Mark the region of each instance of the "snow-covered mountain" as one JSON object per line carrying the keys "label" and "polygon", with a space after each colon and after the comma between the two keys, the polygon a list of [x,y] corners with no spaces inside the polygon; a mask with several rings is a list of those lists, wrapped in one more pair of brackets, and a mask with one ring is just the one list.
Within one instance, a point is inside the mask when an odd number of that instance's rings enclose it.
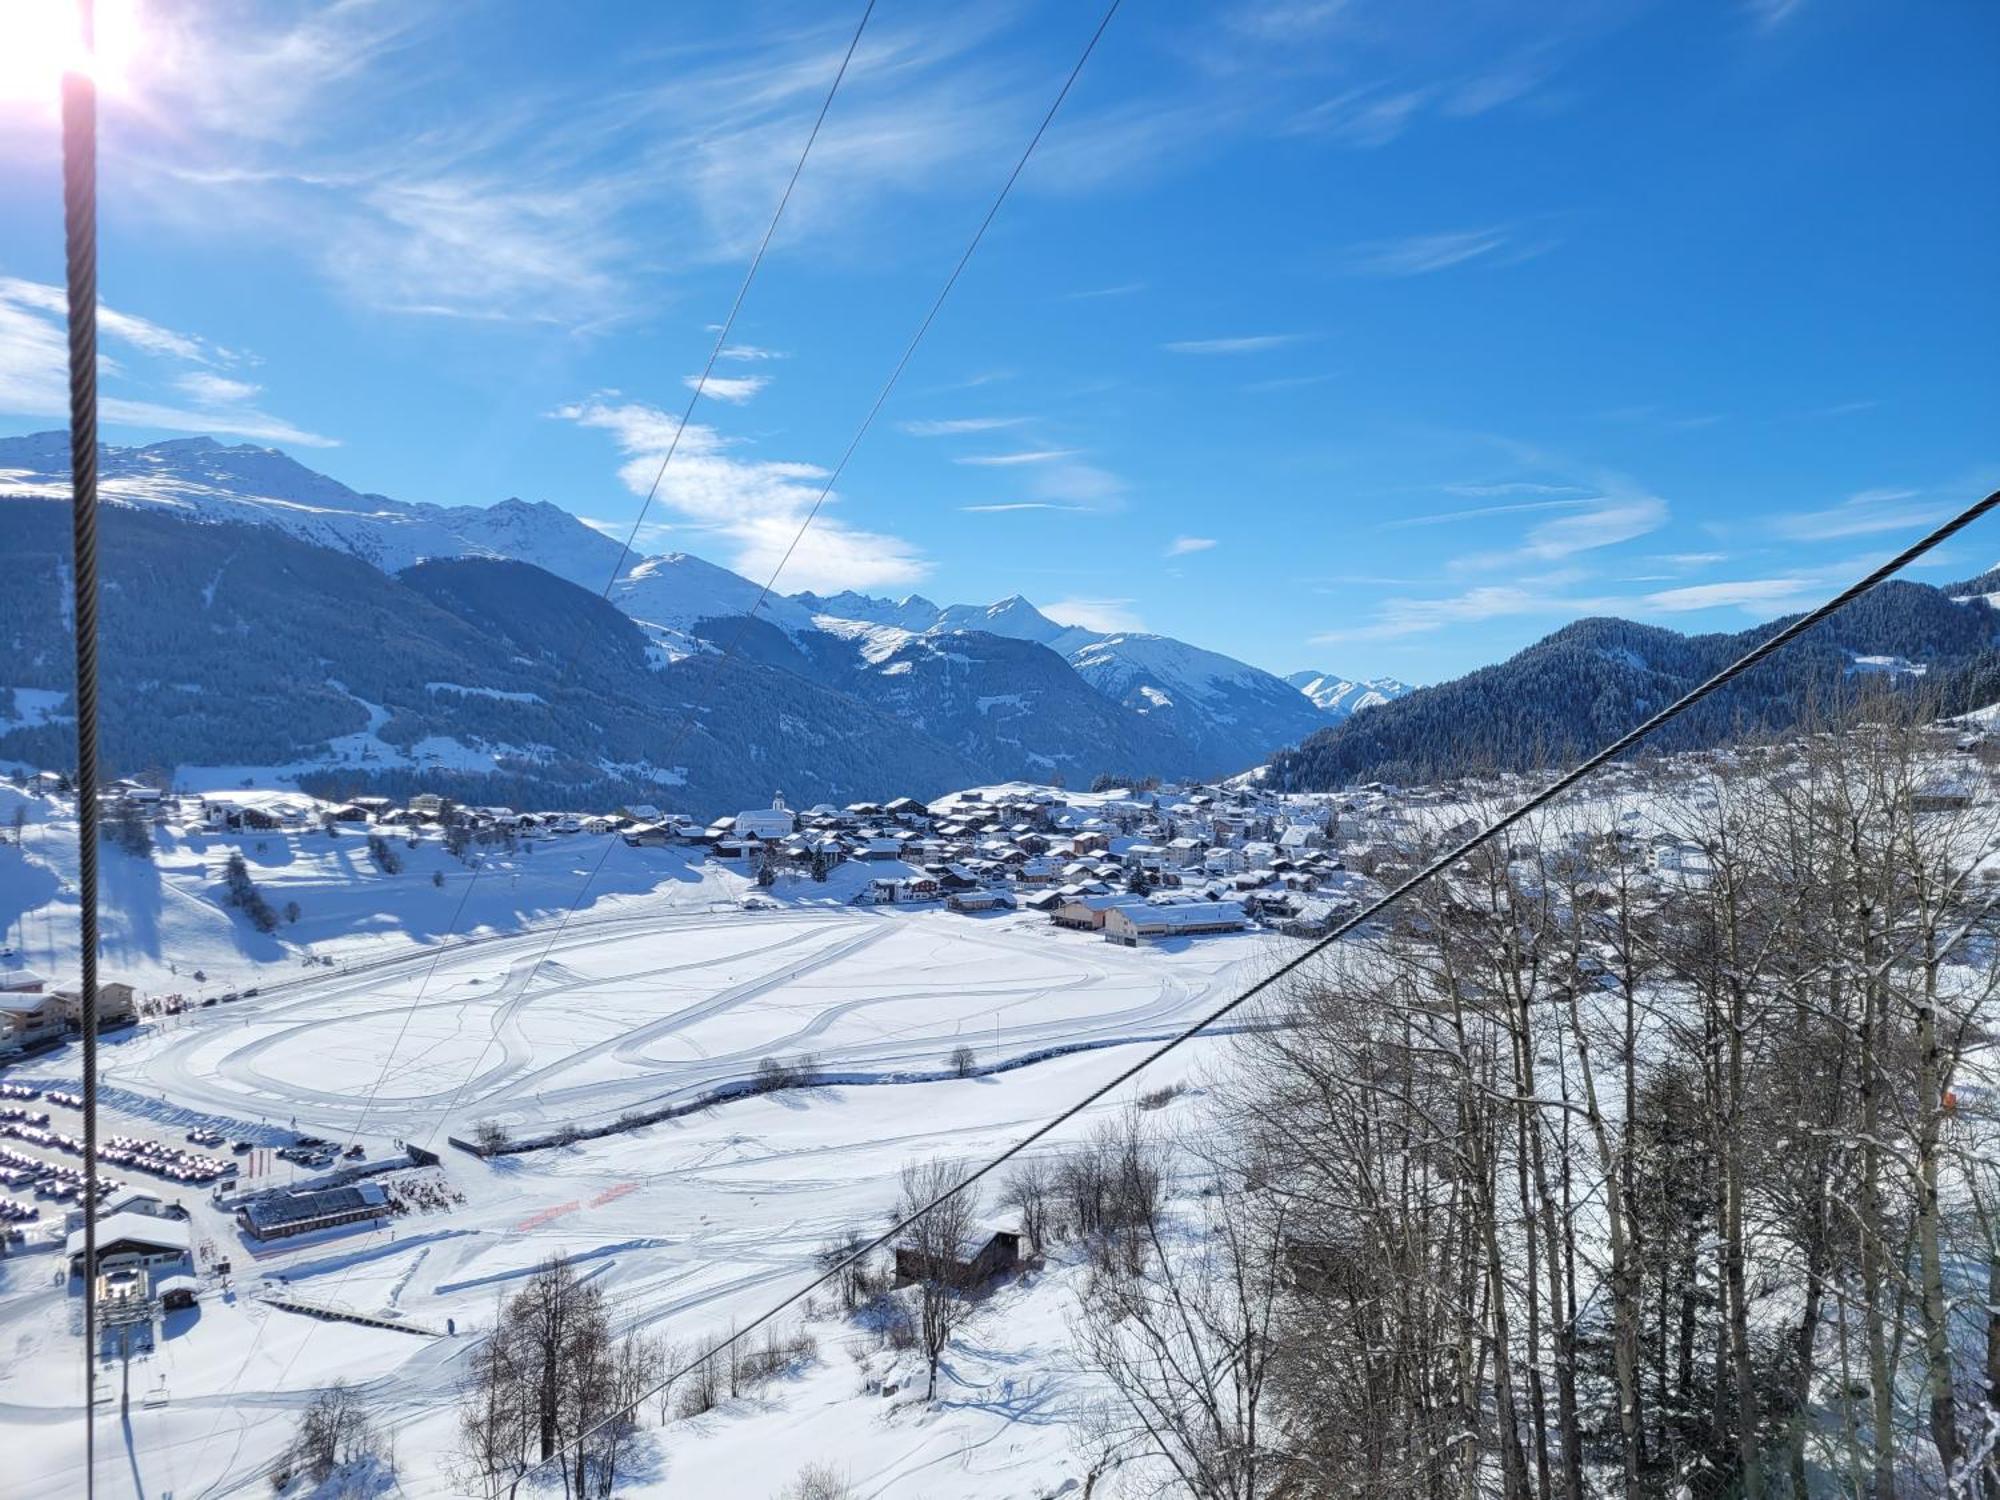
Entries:
{"label": "snow-covered mountain", "polygon": [[973,631],[1033,642],[1059,654],[1092,689],[1148,723],[1149,732],[1179,745],[1183,760],[1212,774],[1232,767],[1249,744],[1286,744],[1323,726],[1327,719],[1281,679],[1241,661],[1168,637],[1140,632],[1102,633],[1054,622],[1019,594],[988,605],[937,606],[918,596],[892,601],[852,593],[826,598],[800,594],[795,601],[812,612],[820,628],[863,640],[862,650],[882,657],[912,638]]}
{"label": "snow-covered mountain", "polygon": [[[113,505],[189,522],[267,528],[395,575],[421,563],[458,558],[528,563],[593,594],[601,594],[642,628],[656,669],[730,645],[746,661],[802,675],[876,710],[907,716],[996,775],[1032,775],[1037,767],[1073,775],[1091,768],[1175,776],[1228,774],[1308,735],[1328,721],[1314,703],[1268,672],[1172,638],[1137,632],[1104,633],[1056,622],[1018,593],[991,604],[939,605],[916,594],[895,601],[856,593],[761,597],[758,583],[688,553],[628,558],[619,544],[548,502],[445,507],[359,492],[274,449],[197,437],[101,451],[101,494]],[[0,499],[66,501],[69,491],[67,434],[53,431],[0,440]],[[1029,645],[1032,651],[996,649],[990,638]]]}
{"label": "snow-covered mountain", "polygon": [[703,621],[743,616],[755,610],[759,618],[791,634],[815,628],[810,614],[793,600],[774,593],[760,600],[760,586],[741,576],[690,554],[675,553],[643,558],[631,566],[612,589],[610,600],[671,649],[693,650],[696,627]]}
{"label": "snow-covered mountain", "polygon": [[1362,708],[1377,706],[1401,697],[1411,691],[1410,685],[1393,678],[1351,679],[1320,671],[1306,670],[1290,674],[1283,680],[1309,699],[1329,717],[1341,719]]}
{"label": "snow-covered mountain", "polygon": [[[622,546],[551,503],[509,499],[489,507],[412,504],[358,491],[300,464],[280,450],[195,437],[136,447],[104,446],[100,459],[100,496],[107,502],[159,508],[189,519],[274,526],[300,539],[361,558],[388,573],[430,558],[490,557],[529,562],[581,586],[602,590],[619,561]],[[0,440],[0,498],[69,498],[68,434],[51,431]]]}

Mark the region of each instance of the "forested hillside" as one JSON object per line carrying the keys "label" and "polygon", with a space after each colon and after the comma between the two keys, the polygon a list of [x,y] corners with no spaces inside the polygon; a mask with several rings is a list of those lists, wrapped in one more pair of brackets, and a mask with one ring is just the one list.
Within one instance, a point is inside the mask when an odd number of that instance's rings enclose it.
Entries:
{"label": "forested hillside", "polygon": [[[1268,765],[1279,786],[1320,791],[1370,779],[1415,783],[1477,770],[1522,768],[1568,761],[1626,731],[1785,626],[1783,619],[1737,633],[1691,636],[1618,619],[1596,618],[1577,621],[1503,662],[1373,708],[1273,755]],[[1714,745],[1745,734],[1787,729],[1812,708],[1827,709],[1865,686],[1891,681],[1931,692],[1944,712],[1980,706],[1978,683],[2000,667],[1994,648],[2000,617],[1983,599],[1957,603],[1949,593],[1925,585],[1892,582],[1879,587],[1666,727],[1651,748],[1666,751]]]}
{"label": "forested hillside", "polygon": [[[776,788],[805,801],[933,792],[977,778],[978,767],[926,736],[828,688],[749,662],[701,655],[670,663],[650,655],[640,629],[593,594],[522,563],[458,559],[422,564],[397,576],[266,527],[200,525],[122,506],[103,512],[103,742],[114,774],[192,767],[286,768],[322,792],[429,787],[483,802],[509,798],[548,806],[600,806],[637,797],[698,812],[766,803]],[[0,548],[14,569],[0,597],[0,639],[8,645],[7,688],[67,694],[72,683],[67,603],[68,514],[54,505],[0,504]],[[0,758],[67,766],[74,751],[67,717],[37,723],[14,721],[0,736]]]}

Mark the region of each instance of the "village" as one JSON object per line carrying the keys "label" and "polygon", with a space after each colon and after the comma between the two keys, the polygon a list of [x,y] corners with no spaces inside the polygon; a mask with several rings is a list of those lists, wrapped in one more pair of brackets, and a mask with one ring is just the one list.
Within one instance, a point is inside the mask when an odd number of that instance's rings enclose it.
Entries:
{"label": "village", "polygon": [[[101,809],[113,871],[172,865],[208,903],[206,948],[177,939],[131,970],[100,977],[100,1028],[113,1045],[103,1072],[96,1260],[84,1246],[78,983],[61,963],[0,952],[0,1265],[40,1266],[35,1338],[57,1342],[87,1277],[102,1309],[99,1382],[162,1414],[193,1388],[172,1373],[191,1350],[228,1349],[262,1326],[304,1347],[307,1326],[333,1324],[387,1372],[423,1341],[449,1339],[485,1306],[475,1288],[514,1285],[550,1247],[617,1254],[621,1285],[658,1289],[696,1242],[657,1231],[690,1190],[707,1213],[741,1212],[745,1187],[702,1179],[707,1153],[752,1121],[787,1138],[803,1173],[834,1131],[874,1142],[889,1082],[951,1090],[987,1133],[1004,1133],[1009,1090],[1060,1093],[1095,1048],[1156,1040],[1279,953],[1330,931],[1535,784],[1504,776],[1423,789],[1372,784],[1324,795],[1279,794],[1254,780],[1071,789],[1018,782],[918,798],[792,809],[783,798],[704,822],[641,804],[592,813],[466,806],[436,795],[327,801],[268,788],[182,793],[127,780],[108,790]],[[1655,887],[1706,879],[1710,853],[1661,813],[1772,752],[1744,749],[1611,767],[1556,837],[1584,883],[1615,847],[1623,872]],[[448,911],[486,880],[478,933],[386,924],[394,952],[315,941],[310,917],[261,929],[230,888],[229,865],[244,862],[277,907],[319,903],[328,928],[431,899]],[[891,1261],[895,1281],[1011,1286],[1032,1247],[1010,1216],[989,1212],[950,1264],[899,1240]],[[1991,800],[1983,732],[1942,735],[1912,810],[1943,815]],[[58,777],[14,780],[37,826],[36,857],[61,852],[74,801]],[[483,1042],[524,1006],[545,1007],[551,1029],[488,1075]],[[610,869],[616,900],[544,962],[585,877]],[[676,1177],[656,1177],[650,1152],[685,1133]],[[785,1255],[809,1257],[832,1228],[824,1216]],[[713,1305],[731,1310],[754,1289],[717,1280]],[[869,1144],[874,1185],[898,1168],[892,1152]],[[1447,902],[1478,898],[1463,872],[1446,877]],[[551,894],[515,902],[524,870]],[[525,1172],[538,1196],[523,1204],[513,1183]],[[397,1078],[379,1109],[373,1079]]]}

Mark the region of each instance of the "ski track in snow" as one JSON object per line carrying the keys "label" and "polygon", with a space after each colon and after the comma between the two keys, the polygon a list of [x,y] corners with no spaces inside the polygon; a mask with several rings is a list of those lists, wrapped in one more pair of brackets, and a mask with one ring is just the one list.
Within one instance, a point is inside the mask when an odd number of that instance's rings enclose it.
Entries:
{"label": "ski track in snow", "polygon": [[[337,1140],[356,1132],[378,1157],[396,1140],[434,1141],[495,1117],[523,1136],[686,1100],[752,1075],[760,1058],[814,1053],[823,1072],[871,1081],[742,1099],[633,1131],[485,1162],[447,1148],[444,1170],[468,1201],[451,1211],[247,1255],[219,1210],[194,1202],[197,1235],[236,1255],[237,1293],[206,1292],[198,1318],[134,1365],[130,1454],[112,1405],[99,1411],[100,1482],[192,1497],[268,1493],[260,1471],[282,1448],[313,1389],[346,1377],[397,1443],[406,1495],[459,1494],[444,1464],[453,1440],[452,1391],[496,1301],[549,1254],[568,1253],[608,1293],[615,1324],[687,1341],[749,1317],[812,1276],[819,1250],[842,1233],[879,1226],[905,1161],[935,1154],[972,1158],[1001,1148],[1130,1059],[1129,1043],[1180,1026],[1268,962],[1265,943],[1250,936],[1126,951],[1024,914],[975,919],[941,911],[784,904],[769,913],[708,908],[718,876],[707,873],[688,898],[587,914],[565,928],[515,928],[488,911],[481,937],[361,956],[348,968],[299,974],[288,956],[256,970],[257,995],[137,1031],[106,1050],[107,1129],[165,1133],[197,1121],[268,1140],[287,1122]],[[1005,1323],[953,1355],[952,1398],[927,1411],[856,1400],[852,1328],[822,1325],[819,1363],[741,1410],[663,1429],[664,1468],[628,1493],[772,1494],[810,1457],[830,1452],[871,1497],[1051,1493],[1073,1469],[1058,1406],[1067,1371],[1063,1303],[1053,1289],[1009,1289]],[[0,1261],[0,1438],[25,1457],[9,1494],[67,1497],[79,1487],[81,1385],[72,1303],[49,1282],[50,1258]],[[278,1313],[256,1297],[259,1284],[302,1281],[316,1300],[438,1328],[455,1319],[461,1337],[435,1339]],[[1033,1057],[1031,1066],[933,1082],[958,1044],[972,1045],[982,1069]],[[32,1069],[41,1083],[73,1081],[75,1058],[64,1052]],[[1196,1046],[1157,1081],[1186,1077],[1214,1052]],[[203,898],[168,879],[169,901],[189,915]],[[169,1403],[142,1410],[139,1393],[164,1381]]]}

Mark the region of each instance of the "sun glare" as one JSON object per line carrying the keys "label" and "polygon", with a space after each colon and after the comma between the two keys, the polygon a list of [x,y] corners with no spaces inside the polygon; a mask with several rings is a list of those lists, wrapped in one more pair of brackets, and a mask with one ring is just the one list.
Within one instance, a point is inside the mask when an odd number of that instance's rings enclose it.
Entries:
{"label": "sun glare", "polygon": [[69,0],[0,0],[0,103],[57,107],[63,74],[78,68],[94,75],[101,93],[121,93],[139,33],[136,0],[98,0],[95,9],[95,58],[84,48],[78,7]]}

